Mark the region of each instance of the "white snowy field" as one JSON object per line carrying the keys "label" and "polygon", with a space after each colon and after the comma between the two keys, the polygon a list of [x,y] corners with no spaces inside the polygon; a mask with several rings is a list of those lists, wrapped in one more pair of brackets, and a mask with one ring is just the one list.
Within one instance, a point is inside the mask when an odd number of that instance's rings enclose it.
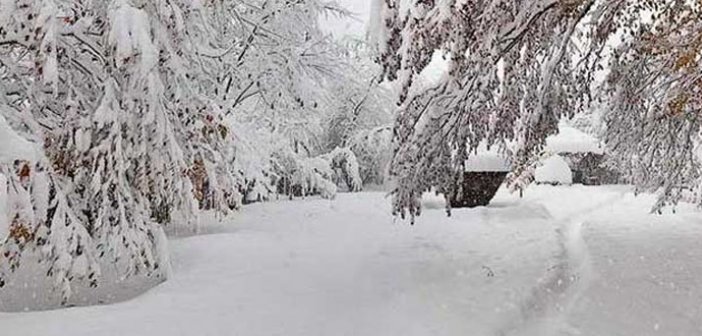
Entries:
{"label": "white snowy field", "polygon": [[249,206],[228,220],[205,226],[203,235],[173,240],[170,244],[174,275],[170,280],[133,300],[111,305],[26,313],[0,313],[0,335],[305,335],[603,335],[702,335],[702,215],[682,206],[676,214],[648,215],[653,199],[648,196],[636,198],[623,187],[560,187],[538,186],[528,190],[523,199],[502,192],[487,208],[455,210],[449,219],[437,198],[425,202],[427,209],[414,226],[393,219],[389,212],[389,202],[382,193],[343,194],[333,201],[314,199],[274,202]]}

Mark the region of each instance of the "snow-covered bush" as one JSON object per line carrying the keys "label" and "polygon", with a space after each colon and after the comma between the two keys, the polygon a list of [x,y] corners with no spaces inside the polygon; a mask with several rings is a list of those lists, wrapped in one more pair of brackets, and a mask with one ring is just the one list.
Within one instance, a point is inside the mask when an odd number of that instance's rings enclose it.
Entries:
{"label": "snow-covered bush", "polygon": [[363,182],[360,173],[360,169],[358,161],[354,153],[350,149],[337,147],[331,152],[320,157],[327,162],[332,172],[332,179],[336,184],[338,186],[343,188],[348,191],[357,192],[363,188]]}
{"label": "snow-covered bush", "polygon": [[271,183],[271,179],[268,175],[268,171],[261,169],[255,174],[247,174],[243,179],[244,183],[239,190],[242,196],[242,204],[248,204],[258,202],[266,201],[270,200],[273,193],[275,192],[274,187]]}
{"label": "snow-covered bush", "polygon": [[386,181],[387,167],[391,159],[392,153],[392,130],[390,126],[385,126],[357,132],[350,142],[350,148],[356,156],[359,163],[359,167],[360,175],[364,185],[368,184],[383,185]]}
{"label": "snow-covered bush", "polygon": [[325,198],[334,198],[337,191],[337,187],[331,180],[333,173],[328,161],[321,158],[300,158],[297,154],[288,152],[275,152],[273,159],[273,163],[274,178],[278,194],[286,195],[290,197],[299,197],[313,195],[319,195]]}
{"label": "snow-covered bush", "polygon": [[561,156],[556,154],[546,159],[534,172],[535,182],[543,184],[564,185],[568,185],[572,184],[573,178],[571,170],[569,166]]}
{"label": "snow-covered bush", "polygon": [[319,195],[325,198],[334,198],[339,189],[355,192],[361,190],[363,186],[359,171],[358,163],[353,152],[345,148],[338,148],[329,153],[314,157],[302,157],[298,154],[291,152],[275,152],[274,157],[274,163],[275,181],[278,193],[292,197],[299,196]]}

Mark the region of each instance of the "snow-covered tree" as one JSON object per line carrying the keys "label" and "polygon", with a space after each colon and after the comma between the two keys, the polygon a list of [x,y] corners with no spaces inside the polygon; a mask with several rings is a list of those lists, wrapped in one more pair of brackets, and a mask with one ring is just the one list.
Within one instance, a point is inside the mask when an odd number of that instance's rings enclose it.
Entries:
{"label": "snow-covered tree", "polygon": [[[236,57],[238,66],[222,70],[220,93],[224,93],[223,100],[229,100],[232,125],[253,125],[264,133],[240,140],[255,143],[256,153],[246,150],[244,155],[257,155],[263,157],[251,160],[262,162],[268,158],[272,159],[272,169],[263,175],[280,175],[281,180],[297,167],[305,166],[305,161],[327,154],[338,147],[346,148],[354,134],[361,130],[389,123],[391,102],[378,82],[378,66],[372,63],[363,43],[335,41],[319,28],[318,17],[325,15],[347,15],[346,11],[331,3],[320,1],[261,1],[243,11],[236,6],[228,7],[237,16],[232,29],[247,37],[244,48],[230,54]],[[255,136],[261,136],[267,140],[256,140]],[[256,184],[260,184],[261,178],[257,178]]]}
{"label": "snow-covered tree", "polygon": [[[419,213],[417,198],[431,186],[450,196],[457,182],[451,175],[461,171],[467,156],[483,143],[509,153],[515,164],[510,182],[520,189],[537,164],[546,136],[557,132],[558,119],[586,111],[605,86],[608,94],[607,139],[620,155],[637,155],[636,170],[641,187],[663,191],[663,199],[678,198],[675,193],[696,180],[696,160],[690,156],[697,133],[693,113],[681,113],[695,110],[692,94],[699,65],[696,43],[699,30],[699,3],[680,0],[667,0],[632,2],[612,0],[567,0],[417,1],[410,4],[397,0],[382,0],[377,6],[380,26],[375,38],[380,44],[378,60],[383,66],[386,78],[401,83],[400,109],[394,129],[395,151],[390,172],[399,180],[394,200],[395,213],[413,216]],[[413,90],[412,84],[437,50],[448,57],[448,71],[441,82],[428,90]],[[650,115],[653,111],[665,116],[665,128]],[[602,74],[609,76],[606,82],[599,80]],[[618,50],[610,51],[619,42]]]}
{"label": "snow-covered tree", "polygon": [[654,211],[683,199],[702,205],[701,180],[700,132],[702,103],[702,3],[687,1],[663,1],[639,5],[645,8],[641,21],[633,25],[628,37],[615,48],[609,66],[606,89],[607,108],[604,115],[605,139],[611,149],[622,161],[633,182],[643,191],[659,192],[661,197]]}
{"label": "snow-covered tree", "polygon": [[331,82],[337,80],[338,70],[341,66],[334,41],[320,30],[318,19],[321,15],[346,12],[337,6],[321,1],[300,1],[263,0],[250,2],[229,2],[224,5],[233,18],[230,30],[226,33],[238,37],[239,42],[232,45],[232,50],[225,50],[223,58],[231,58],[220,71],[217,92],[226,103],[223,108],[233,114],[237,122],[254,124],[306,147],[319,146],[318,135],[322,133],[323,126],[321,120],[332,97],[326,87]]}
{"label": "snow-covered tree", "polygon": [[324,148],[328,151],[340,146],[348,146],[351,139],[357,132],[389,125],[392,121],[392,95],[385,86],[381,85],[380,76],[381,69],[378,65],[373,63],[370,48],[366,43],[356,40],[348,39],[341,42],[338,48],[339,58],[344,60],[343,66],[338,69],[339,79],[331,83],[330,92],[333,96],[325,121]]}
{"label": "snow-covered tree", "polygon": [[[379,36],[380,43],[379,60],[384,67],[386,78],[399,81],[402,88],[400,99],[401,107],[395,126],[394,135],[397,146],[390,172],[399,179],[394,201],[394,211],[404,217],[406,210],[411,217],[419,213],[417,197],[432,187],[447,195],[453,194],[456,184],[455,172],[461,172],[467,156],[486,140],[489,147],[497,146],[504,150],[508,141],[518,142],[515,152],[516,162],[525,162],[538,151],[546,136],[555,132],[559,118],[579,110],[585,102],[585,88],[572,71],[575,46],[572,42],[579,23],[589,12],[595,1],[531,1],[419,1],[406,8],[401,1],[387,0],[379,6],[384,27]],[[411,90],[414,79],[429,63],[437,49],[446,52],[448,59],[448,72],[441,82],[432,88],[415,93]]]}
{"label": "snow-covered tree", "polygon": [[3,2],[0,17],[0,117],[3,129],[0,133],[0,141],[8,147],[0,149],[0,169],[5,181],[1,186],[5,194],[5,212],[0,222],[5,221],[7,229],[0,244],[2,255],[0,262],[0,284],[4,284],[9,273],[19,268],[26,249],[40,250],[41,260],[48,263],[48,275],[54,278],[55,287],[60,290],[64,301],[70,296],[70,279],[89,279],[93,285],[99,272],[96,266],[97,252],[90,236],[89,230],[83,222],[69,195],[79,188],[64,185],[60,174],[49,156],[51,131],[59,131],[57,121],[63,118],[62,111],[51,106],[59,94],[58,88],[59,72],[57,39],[60,35],[59,27],[64,21],[58,17],[58,4],[52,1],[18,1],[14,2]]}
{"label": "snow-covered tree", "polygon": [[[273,0],[246,1],[134,0],[87,1],[79,0],[21,0],[0,2],[0,142],[18,141],[35,149],[31,158],[0,145],[1,228],[5,228],[0,245],[0,284],[19,266],[24,251],[39,249],[65,300],[70,296],[70,281],[85,279],[98,286],[100,261],[114,263],[122,276],[153,273],[163,266],[158,244],[165,229],[181,225],[194,229],[200,209],[227,211],[244,203],[270,197],[277,150],[282,148],[307,168],[300,180],[315,176],[314,188],[323,185],[330,191],[336,180],[354,191],[361,187],[357,161],[347,149],[328,153],[322,141],[328,113],[335,105],[335,95],[352,72],[341,47],[319,29],[319,16],[349,14],[333,2]],[[324,161],[327,168],[314,170],[315,164]]]}
{"label": "snow-covered tree", "polygon": [[[47,245],[42,249],[55,249],[63,245],[73,249],[50,260],[49,268],[62,278],[62,291],[67,297],[69,280],[86,272],[84,254],[94,248],[94,255],[112,259],[125,276],[158,270],[161,258],[156,245],[164,225],[195,223],[198,207],[227,210],[236,182],[228,160],[233,138],[223,122],[223,111],[212,103],[208,83],[212,80],[201,68],[187,66],[201,61],[201,46],[216,43],[218,37],[208,24],[208,8],[189,1],[45,1],[2,2],[13,15],[2,17],[0,60],[3,115],[16,124],[24,124],[41,148],[37,162],[19,163],[21,171],[28,170],[31,183],[42,183],[44,192],[37,194],[38,187],[26,185],[26,204],[34,203],[34,208],[50,208],[24,220],[33,239],[18,246],[18,255],[26,245]],[[53,240],[41,239],[42,230],[62,235]],[[70,224],[74,236],[59,233]],[[10,248],[11,234],[3,248]],[[22,214],[17,209],[11,218]]]}
{"label": "snow-covered tree", "polygon": [[40,259],[48,262],[50,266],[47,275],[53,279],[55,288],[60,290],[64,303],[71,294],[70,279],[87,280],[90,285],[95,285],[99,272],[96,261],[97,256],[89,233],[80,221],[69,203],[63,190],[53,176],[47,159],[43,157],[37,143],[29,140],[15,131],[4,116],[14,114],[7,106],[0,103],[0,147],[0,240],[0,288],[4,286],[8,276],[20,267],[24,251],[29,248],[38,249]]}
{"label": "snow-covered tree", "polygon": [[388,154],[391,153],[389,132],[393,117],[393,104],[391,90],[379,81],[381,68],[377,65],[372,63],[372,58],[367,44],[356,40],[347,40],[343,42],[342,57],[348,65],[340,69],[341,80],[335,81],[330,89],[335,98],[328,107],[329,111],[324,122],[323,147],[325,151],[333,150],[338,147],[349,148],[358,159],[360,171],[364,184],[383,184],[385,175],[385,169],[388,162]]}

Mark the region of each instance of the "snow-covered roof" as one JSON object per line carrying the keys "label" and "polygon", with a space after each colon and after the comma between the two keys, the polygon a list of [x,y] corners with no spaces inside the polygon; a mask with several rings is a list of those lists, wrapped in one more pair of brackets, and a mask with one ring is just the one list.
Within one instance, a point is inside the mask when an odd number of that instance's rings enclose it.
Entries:
{"label": "snow-covered roof", "polygon": [[480,146],[477,151],[477,153],[471,153],[465,163],[465,172],[502,172],[511,170],[511,166],[509,161],[495,149],[488,150],[485,146]]}
{"label": "snow-covered roof", "polygon": [[592,136],[562,122],[559,126],[559,133],[555,135],[548,137],[546,141],[546,150],[552,153],[585,153],[604,154],[604,146],[601,141]]}
{"label": "snow-covered roof", "polygon": [[[564,122],[559,123],[559,133],[555,135],[548,137],[546,141],[546,151],[553,154],[574,153],[585,153],[604,154],[604,144],[596,138],[571,126]],[[501,154],[494,148],[488,150],[485,144],[481,143],[476,152],[472,152],[466,161],[465,172],[492,172],[511,171],[511,166],[510,161],[505,156]],[[509,144],[509,148],[515,144]]]}

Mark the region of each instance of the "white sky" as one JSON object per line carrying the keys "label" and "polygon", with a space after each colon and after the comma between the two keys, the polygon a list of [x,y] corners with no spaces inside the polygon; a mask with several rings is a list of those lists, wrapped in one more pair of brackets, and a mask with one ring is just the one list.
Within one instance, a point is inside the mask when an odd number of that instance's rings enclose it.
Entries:
{"label": "white sky", "polygon": [[[345,36],[350,36],[360,38],[365,38],[366,31],[368,22],[370,18],[370,13],[373,0],[335,0],[340,4],[355,14],[355,18],[343,18],[331,17],[321,20],[321,24],[323,29],[329,32],[339,39]],[[447,63],[442,59],[440,54],[436,53],[432,61],[422,73],[421,76],[430,83],[437,82],[443,75],[447,69]]]}
{"label": "white sky", "polygon": [[356,18],[351,18],[341,19],[334,17],[322,20],[322,25],[324,29],[337,37],[342,37],[346,35],[350,35],[356,37],[364,37],[366,28],[365,28],[370,16],[370,9],[372,0],[337,0],[338,3],[356,14]]}

